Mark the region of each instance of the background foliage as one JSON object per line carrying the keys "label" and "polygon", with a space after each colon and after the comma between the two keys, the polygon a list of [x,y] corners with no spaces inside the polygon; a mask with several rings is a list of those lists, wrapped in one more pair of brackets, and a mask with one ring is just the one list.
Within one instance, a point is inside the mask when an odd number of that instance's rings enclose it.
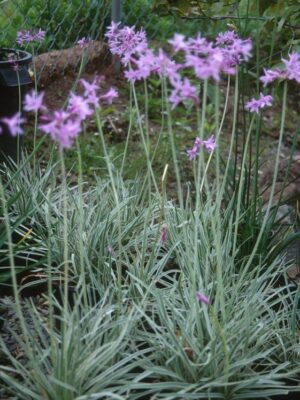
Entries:
{"label": "background foliage", "polygon": [[63,48],[68,47],[76,43],[79,38],[88,37],[95,39],[99,38],[103,33],[103,28],[106,22],[106,18],[110,9],[110,0],[75,0],[71,1],[65,0],[36,0],[33,5],[32,1],[28,0],[18,0],[13,2],[9,1],[5,2],[1,5],[0,24],[3,28],[0,37],[0,45],[10,46],[15,40],[16,32],[22,29],[31,29],[35,30],[41,28],[47,31],[46,39],[40,50],[45,51],[52,49]]}

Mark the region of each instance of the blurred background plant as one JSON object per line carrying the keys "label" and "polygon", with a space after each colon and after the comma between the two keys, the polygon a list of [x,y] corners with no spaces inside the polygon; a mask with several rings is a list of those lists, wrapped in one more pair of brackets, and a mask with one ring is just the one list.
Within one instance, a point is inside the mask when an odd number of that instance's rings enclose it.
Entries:
{"label": "blurred background plant", "polygon": [[[300,0],[265,0],[255,1],[243,0],[205,1],[183,0],[138,0],[134,2],[127,0],[122,0],[123,15],[122,19],[125,25],[143,27],[147,32],[148,38],[153,40],[170,37],[178,31],[187,35],[193,34],[199,31],[205,32],[205,36],[215,36],[218,32],[227,28],[228,24],[239,31],[243,36],[255,36],[259,33],[261,37],[260,48],[269,54],[273,43],[275,43],[275,52],[284,50],[292,45],[299,45],[300,21]],[[27,0],[8,1],[2,0],[1,5],[0,22],[2,27],[0,39],[1,46],[10,46],[13,41],[18,30],[43,28],[47,33],[47,38],[40,51],[49,51],[49,49],[59,49],[73,46],[80,37],[89,37],[93,39],[103,38],[105,28],[110,22],[110,10],[111,2],[107,0],[75,0],[71,2],[64,0],[36,0],[33,7],[31,1]]]}
{"label": "blurred background plant", "polygon": [[47,32],[46,39],[39,47],[39,52],[45,52],[51,50],[72,47],[81,37],[88,37],[92,39],[98,39],[103,37],[104,27],[109,24],[110,4],[110,0],[75,0],[71,2],[66,0],[38,0],[33,3],[29,0],[18,0],[13,2],[9,1],[1,2],[0,24],[2,28],[0,42],[3,47],[10,47],[14,42],[17,31],[31,29],[36,30],[41,28]]}

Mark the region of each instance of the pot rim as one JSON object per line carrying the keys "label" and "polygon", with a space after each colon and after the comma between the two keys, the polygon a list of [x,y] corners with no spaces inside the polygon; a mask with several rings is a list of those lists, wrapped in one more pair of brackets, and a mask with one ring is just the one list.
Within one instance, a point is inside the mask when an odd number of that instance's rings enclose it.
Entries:
{"label": "pot rim", "polygon": [[1,48],[0,46],[0,54],[1,52],[8,53],[15,53],[18,57],[18,59],[13,61],[14,62],[6,60],[2,61],[0,59],[0,67],[11,67],[13,63],[14,63],[18,65],[28,65],[32,60],[32,54],[26,51],[22,50],[15,49],[11,48]]}

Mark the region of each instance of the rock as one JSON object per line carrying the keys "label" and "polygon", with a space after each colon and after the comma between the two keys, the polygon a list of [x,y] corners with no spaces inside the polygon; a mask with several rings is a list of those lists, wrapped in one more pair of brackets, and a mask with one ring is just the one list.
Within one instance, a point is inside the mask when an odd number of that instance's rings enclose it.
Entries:
{"label": "rock", "polygon": [[88,62],[86,68],[87,72],[101,71],[105,65],[109,65],[111,62],[111,58],[109,54],[107,45],[105,43],[98,41],[91,41],[87,47],[83,48],[78,45],[68,49],[56,50],[36,56],[34,59],[39,86],[44,87],[48,86],[52,81],[62,77],[67,74],[71,74],[75,76],[79,69],[81,61],[84,51],[86,51],[88,55]]}
{"label": "rock", "polygon": [[[283,188],[283,193],[281,203],[295,204],[300,198],[300,155],[294,155],[292,159],[288,174],[287,181],[284,188],[283,187],[285,175],[289,165],[289,159],[285,158],[280,161],[275,189],[275,193],[273,203],[275,204],[279,201],[280,193]],[[265,202],[269,200],[274,171],[274,162],[273,165],[268,166],[263,172],[260,182],[260,186],[263,191],[262,197]]]}

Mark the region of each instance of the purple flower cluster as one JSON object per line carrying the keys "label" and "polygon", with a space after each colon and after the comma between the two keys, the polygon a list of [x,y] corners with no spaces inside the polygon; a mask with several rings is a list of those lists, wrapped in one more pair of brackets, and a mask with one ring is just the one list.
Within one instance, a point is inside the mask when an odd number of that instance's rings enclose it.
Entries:
{"label": "purple flower cluster", "polygon": [[283,59],[282,60],[284,67],[283,69],[276,68],[274,69],[264,69],[264,75],[259,78],[263,83],[264,86],[266,86],[274,81],[278,79],[283,79],[294,80],[298,83],[300,83],[300,54],[295,52],[294,52],[289,55],[289,60]]}
{"label": "purple flower cluster", "polygon": [[[39,129],[50,136],[54,141],[58,142],[61,148],[70,148],[81,130],[81,124],[88,117],[93,114],[95,108],[99,108],[103,101],[109,104],[118,96],[117,90],[110,88],[105,94],[99,94],[100,88],[101,78],[96,78],[90,83],[82,79],[81,81],[84,91],[82,96],[71,93],[69,101],[66,110],[58,110],[47,114],[47,109],[43,102],[44,93],[37,94],[33,91],[25,96],[24,105],[24,110],[28,112],[43,112]],[[19,112],[11,117],[2,118],[1,121],[7,125],[12,136],[15,136],[23,133],[22,125],[25,121]]]}
{"label": "purple flower cluster", "polygon": [[267,106],[271,106],[272,105],[273,97],[270,95],[263,95],[261,92],[260,95],[259,99],[254,99],[254,98],[250,101],[246,103],[245,108],[251,112],[253,113],[254,112],[259,113],[259,110]]}
{"label": "purple flower cluster", "polygon": [[92,41],[92,39],[83,37],[84,38],[79,39],[77,42],[78,45],[82,48],[84,48],[88,46]]}
{"label": "purple flower cluster", "polygon": [[189,99],[193,101],[194,103],[198,103],[198,98],[197,94],[196,87],[192,85],[189,79],[185,77],[183,81],[179,80],[174,80],[173,82],[173,86],[174,88],[169,98],[169,100],[172,104],[172,108],[174,109],[178,104],[184,101]]}
{"label": "purple flower cluster", "polygon": [[24,110],[28,112],[32,112],[45,111],[47,110],[43,102],[44,98],[44,91],[39,94],[37,94],[33,89],[32,92],[25,95],[24,104]]}
{"label": "purple flower cluster", "polygon": [[215,42],[210,42],[199,34],[194,38],[190,38],[185,41],[183,35],[175,35],[173,39],[168,42],[172,45],[174,52],[183,51],[185,56],[185,67],[191,67],[194,71],[197,78],[204,79],[212,78],[219,82],[221,73],[231,74],[235,74],[235,68],[240,62],[249,60],[251,55],[252,43],[250,39],[242,40],[233,31],[229,31],[218,35]]}
{"label": "purple flower cluster", "polygon": [[[36,94],[34,90],[30,93],[26,94],[24,102],[24,110],[28,112],[32,111],[35,112],[42,111],[46,111],[46,107],[44,106],[43,101],[44,93]],[[9,130],[10,134],[14,137],[18,135],[23,134],[23,128],[22,126],[26,121],[22,116],[20,112],[18,112],[11,117],[6,117],[1,119],[2,122],[6,124]]]}
{"label": "purple flower cluster", "polygon": [[89,116],[93,114],[94,110],[93,108],[99,108],[102,101],[104,101],[110,104],[118,95],[117,91],[111,87],[105,94],[99,95],[98,93],[100,89],[99,79],[95,78],[93,82],[90,83],[82,79],[81,82],[84,89],[84,94],[82,96],[72,93],[69,100],[68,106],[66,110],[60,110],[56,111],[52,114],[43,117],[44,123],[40,124],[39,127],[44,133],[49,134],[53,141],[58,142],[61,148],[69,148],[72,146],[75,139],[79,134],[81,130],[81,123]]}
{"label": "purple flower cluster", "polygon": [[119,23],[112,22],[111,26],[108,28],[108,32],[104,35],[107,37],[109,46],[112,54],[117,55],[120,57],[123,64],[126,65],[130,62],[132,56],[136,53],[141,53],[145,51],[148,47],[146,36],[144,31],[142,30],[136,32],[134,26],[130,27],[126,26],[122,28]]}
{"label": "purple flower cluster", "polygon": [[283,62],[285,67],[285,71],[287,79],[291,80],[295,80],[298,83],[300,83],[300,54],[294,52],[289,55],[289,59],[288,60],[282,59]]}
{"label": "purple flower cluster", "polygon": [[[1,119],[1,121],[7,125],[10,132],[11,136],[15,137],[18,135],[19,135],[23,134],[23,130],[22,125],[25,121],[20,112],[18,112],[11,117],[6,117]],[[2,128],[1,131],[2,133]]]}
{"label": "purple flower cluster", "polygon": [[197,104],[198,102],[196,87],[192,85],[189,79],[184,76],[184,69],[192,69],[198,79],[207,79],[212,78],[219,82],[221,73],[231,74],[235,74],[236,67],[240,62],[249,60],[251,54],[252,44],[249,39],[245,40],[240,39],[234,32],[230,31],[219,35],[215,42],[210,42],[199,34],[194,38],[187,38],[180,34],[175,34],[173,38],[169,41],[173,49],[174,53],[183,52],[183,63],[178,63],[170,57],[160,48],[157,53],[149,48],[144,31],[135,31],[134,27],[125,27],[121,28],[119,23],[112,23],[106,35],[112,54],[118,55],[124,65],[129,67],[125,72],[126,78],[132,82],[147,78],[153,73],[157,74],[161,77],[166,77],[172,85],[173,89],[169,98],[173,108],[183,101],[190,100]]}
{"label": "purple flower cluster", "polygon": [[199,152],[201,147],[204,146],[205,150],[210,153],[214,150],[216,146],[216,142],[214,136],[212,135],[206,140],[202,140],[198,137],[197,136],[194,142],[194,145],[192,149],[187,151],[187,153],[189,157],[190,160],[192,160],[196,157]]}
{"label": "purple flower cluster", "polygon": [[75,114],[69,111],[57,110],[51,115],[43,117],[44,123],[40,124],[39,129],[50,136],[52,140],[58,142],[61,148],[70,148],[72,145],[75,139],[79,134],[81,129],[81,124],[82,120]]}
{"label": "purple flower cluster", "polygon": [[33,30],[24,31],[21,31],[17,32],[16,43],[20,45],[21,45],[33,42],[40,42],[44,40],[46,32],[40,29],[36,32],[31,31]]}
{"label": "purple flower cluster", "polygon": [[211,304],[210,303],[210,302],[209,298],[202,293],[200,292],[196,292],[196,297],[198,301],[207,305]]}

